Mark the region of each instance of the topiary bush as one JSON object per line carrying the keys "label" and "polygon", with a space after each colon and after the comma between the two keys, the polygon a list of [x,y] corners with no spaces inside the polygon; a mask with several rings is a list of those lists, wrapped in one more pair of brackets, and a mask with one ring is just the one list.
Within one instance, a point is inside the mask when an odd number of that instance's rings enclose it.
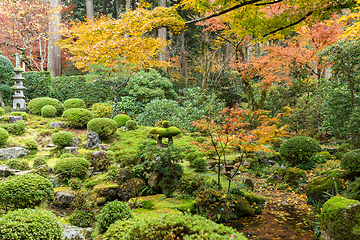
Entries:
{"label": "topiary bush", "polygon": [[62,229],[55,215],[51,211],[38,208],[40,209],[20,209],[15,211],[11,211],[4,215],[0,217],[0,240],[18,239],[19,240],[62,240]]}
{"label": "topiary bush", "polygon": [[113,108],[110,104],[106,103],[94,103],[92,107],[92,111],[94,114],[96,118],[111,118],[113,114]]}
{"label": "topiary bush", "polygon": [[60,147],[63,147],[72,145],[73,141],[74,141],[74,137],[72,133],[71,132],[63,131],[59,131],[61,132],[54,133],[51,138],[52,143]]}
{"label": "topiary bush", "polygon": [[12,63],[9,59],[2,55],[0,55],[0,78],[1,82],[3,82],[7,83],[7,82],[10,78],[11,75],[14,71],[14,67]]}
{"label": "topiary bush", "polygon": [[280,151],[279,151],[282,158],[287,161],[293,166],[301,163],[305,163],[309,161],[312,156],[316,153],[321,151],[321,147],[318,141],[310,137],[300,136],[298,137],[293,137],[285,141],[283,145],[280,147]]}
{"label": "topiary bush", "polygon": [[126,123],[128,120],[132,120],[131,119],[128,115],[124,114],[119,114],[115,116],[114,119],[117,123],[117,127],[119,128],[126,125]]}
{"label": "topiary bush", "polygon": [[206,159],[204,158],[197,158],[193,160],[192,164],[193,168],[194,166],[195,172],[202,172],[206,171],[207,165],[208,165]]}
{"label": "topiary bush", "polygon": [[137,129],[138,125],[137,127],[137,122],[133,120],[128,120],[125,125],[129,130],[133,130]]}
{"label": "topiary bush", "polygon": [[198,158],[205,157],[205,153],[203,152],[189,152],[189,153],[185,155],[185,160],[189,161],[191,167],[192,165],[193,167],[193,161]]}
{"label": "topiary bush", "polygon": [[7,209],[30,208],[33,208],[40,205],[43,202],[47,200],[52,201],[54,197],[53,194],[53,185],[51,181],[37,174],[31,174],[27,174],[9,177],[4,181],[0,183],[0,206],[1,206]]}
{"label": "topiary bush", "polygon": [[79,108],[84,109],[86,108],[86,104],[85,103],[82,99],[76,98],[71,98],[73,99],[68,99],[64,102],[63,107],[64,105],[64,110],[67,110],[73,108]]}
{"label": "topiary bush", "polygon": [[9,168],[23,171],[28,170],[30,169],[29,164],[26,160],[19,159],[13,158],[15,159],[9,159],[6,164]]}
{"label": "topiary bush", "polygon": [[80,108],[70,108],[72,109],[65,110],[62,116],[62,117],[66,119],[67,123],[68,126],[72,128],[81,128],[85,127],[90,120],[94,118],[94,114],[90,111],[86,109]]}
{"label": "topiary bush", "polygon": [[57,112],[58,117],[59,116],[62,114],[64,107],[63,109],[63,104],[58,100],[53,98],[45,97],[41,98],[36,98],[31,100],[28,105],[30,113],[36,115],[41,115],[41,108],[47,105],[51,105],[55,107]]}
{"label": "topiary bush", "polygon": [[55,117],[56,115],[57,110],[56,109],[54,106],[50,105],[47,105],[41,108],[41,116],[46,117]]}
{"label": "topiary bush", "polygon": [[89,163],[86,159],[82,158],[74,157],[68,157],[66,158],[60,159],[55,165],[53,169],[55,173],[55,174],[59,174],[59,180],[63,182],[67,183],[69,179],[74,178],[85,179],[87,176],[89,168]]}
{"label": "topiary bush", "polygon": [[9,134],[5,129],[0,127],[0,147],[4,147],[6,143],[9,136]]}
{"label": "topiary bush", "polygon": [[9,133],[13,135],[20,135],[25,132],[26,126],[25,121],[23,120],[19,120],[12,124],[0,124],[0,127],[4,129]]}
{"label": "topiary bush", "polygon": [[140,239],[152,240],[165,239],[169,239],[169,235],[173,239],[200,239],[205,240],[209,239],[218,240],[228,240],[230,239],[243,240],[247,239],[243,234],[232,228],[221,224],[216,223],[203,217],[196,215],[176,215],[166,214],[168,215],[163,215],[155,221],[153,218],[139,219],[130,219],[123,221],[118,221],[111,225],[106,233],[102,236],[101,240]]}
{"label": "topiary bush", "polygon": [[44,157],[40,156],[39,156],[33,159],[33,169],[35,169],[40,166],[45,165],[47,165],[47,163]]}
{"label": "topiary bush", "polygon": [[105,205],[99,214],[96,218],[98,222],[98,228],[100,233],[104,233],[109,227],[112,224],[118,220],[125,220],[131,218],[133,218],[129,205],[126,203],[115,200],[116,201],[109,202]]}
{"label": "topiary bush", "polygon": [[38,144],[35,140],[31,139],[27,139],[29,140],[25,140],[24,145],[25,143],[25,148],[31,150],[38,150]]}
{"label": "topiary bush", "polygon": [[343,155],[341,161],[340,166],[345,170],[351,175],[356,176],[360,176],[360,149],[356,149],[358,150],[353,150],[348,152]]}
{"label": "topiary bush", "polygon": [[112,135],[116,132],[117,128],[117,124],[116,121],[113,120],[108,118],[97,118],[90,120],[87,125],[87,130],[90,131],[96,132],[99,136],[101,138],[105,138]]}

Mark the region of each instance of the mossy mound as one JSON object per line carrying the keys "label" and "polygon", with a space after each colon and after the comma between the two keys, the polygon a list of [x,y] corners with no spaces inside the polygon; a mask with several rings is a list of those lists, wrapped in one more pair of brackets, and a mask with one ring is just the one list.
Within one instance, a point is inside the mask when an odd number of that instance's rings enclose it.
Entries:
{"label": "mossy mound", "polygon": [[300,183],[305,181],[306,179],[306,173],[305,171],[298,168],[288,168],[284,169],[280,169],[276,170],[274,174],[268,178],[267,182],[275,183],[284,181],[284,182],[293,187],[295,187],[299,186]]}
{"label": "mossy mound", "polygon": [[314,201],[322,201],[326,200],[326,196],[324,196],[324,192],[325,193],[335,194],[337,188],[341,186],[341,182],[337,172],[331,172],[333,173],[323,176],[322,176],[311,181],[309,183],[306,189],[306,196]]}
{"label": "mossy mound", "polygon": [[347,239],[360,239],[360,202],[356,200],[353,200],[338,196],[336,196],[324,203],[321,214],[321,218],[320,227],[322,239],[344,240]]}

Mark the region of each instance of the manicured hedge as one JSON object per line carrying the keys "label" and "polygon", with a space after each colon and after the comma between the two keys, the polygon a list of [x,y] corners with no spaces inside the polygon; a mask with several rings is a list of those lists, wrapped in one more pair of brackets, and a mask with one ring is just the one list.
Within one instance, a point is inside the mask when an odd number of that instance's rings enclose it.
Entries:
{"label": "manicured hedge", "polygon": [[[22,73],[22,75],[25,79],[23,84],[28,89],[24,90],[24,94],[27,98],[31,100],[32,99],[42,97],[46,97],[50,95],[51,85],[51,79],[50,72],[26,72]],[[12,86],[15,84],[12,82],[8,85]]]}

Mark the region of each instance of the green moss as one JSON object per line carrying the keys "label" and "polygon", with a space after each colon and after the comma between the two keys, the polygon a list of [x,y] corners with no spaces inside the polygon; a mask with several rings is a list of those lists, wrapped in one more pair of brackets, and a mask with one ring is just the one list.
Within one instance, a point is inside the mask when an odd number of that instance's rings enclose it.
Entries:
{"label": "green moss", "polygon": [[164,127],[158,127],[150,130],[150,134],[158,134],[160,138],[161,137],[172,137],[180,134],[181,132],[178,128],[174,127],[162,128]]}
{"label": "green moss", "polygon": [[239,196],[237,196],[235,201],[234,202],[233,210],[236,217],[250,216],[254,216],[255,215],[255,211],[254,210],[251,206],[250,204],[245,197]]}
{"label": "green moss", "polygon": [[336,196],[324,203],[321,216],[320,228],[323,234],[324,234],[331,239],[337,240],[350,239],[360,239],[359,227],[360,223],[360,202],[356,200],[353,200],[338,196]]}
{"label": "green moss", "polygon": [[337,188],[341,186],[341,182],[337,172],[333,172],[333,173],[315,179],[310,182],[309,183],[307,187],[306,192],[307,197],[312,199],[313,200],[323,201],[327,199],[324,195],[324,192],[328,192],[334,194],[336,193],[337,189]]}

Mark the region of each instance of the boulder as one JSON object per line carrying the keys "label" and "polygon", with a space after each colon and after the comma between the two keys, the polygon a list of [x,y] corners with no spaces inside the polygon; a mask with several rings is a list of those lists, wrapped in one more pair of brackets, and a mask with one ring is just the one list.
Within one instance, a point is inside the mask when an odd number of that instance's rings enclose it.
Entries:
{"label": "boulder", "polygon": [[63,240],[89,240],[93,238],[91,238],[92,228],[82,228],[65,224],[62,227],[63,236],[62,237]]}
{"label": "boulder", "polygon": [[86,148],[88,149],[93,148],[100,144],[101,144],[101,142],[99,136],[96,132],[90,131],[89,132],[87,136],[87,141]]}
{"label": "boulder", "polygon": [[336,188],[338,188],[341,186],[341,182],[337,172],[333,172],[330,174],[328,174],[315,179],[309,182],[306,188],[305,192],[308,198],[312,199],[314,201],[323,201],[327,199],[324,195],[326,192],[331,194],[335,194]]}
{"label": "boulder", "polygon": [[108,146],[104,144],[99,144],[98,147],[99,151],[107,151],[108,150]]}
{"label": "boulder", "polygon": [[159,190],[160,188],[159,184],[161,180],[161,179],[158,174],[157,174],[153,172],[151,174],[150,172],[150,177],[147,182],[149,186],[156,190]]}
{"label": "boulder", "polygon": [[23,171],[15,172],[14,175],[23,175],[31,173],[33,173],[33,171],[31,170],[26,170],[28,171]]}
{"label": "boulder", "polygon": [[119,185],[115,183],[108,182],[106,183],[102,183],[95,186],[94,187],[93,189],[96,194],[100,197],[104,197],[106,200],[107,201],[112,201],[118,199],[118,189]]}
{"label": "boulder", "polygon": [[70,191],[62,190],[58,190],[60,191],[56,191],[54,195],[54,204],[55,206],[61,208],[65,208],[63,209],[70,207],[71,204],[75,197],[75,195]]}
{"label": "boulder", "polygon": [[66,126],[65,122],[50,122],[50,127],[53,128],[66,128]]}
{"label": "boulder", "polygon": [[9,121],[10,123],[14,123],[20,120],[23,120],[22,116],[9,116]]}
{"label": "boulder", "polygon": [[128,128],[124,126],[123,126],[119,128],[123,130],[125,131],[128,131]]}
{"label": "boulder", "polygon": [[321,214],[321,220],[320,224],[321,238],[323,240],[351,240],[360,239],[360,202],[356,200],[349,199],[339,196],[335,196],[327,201],[323,206]]}
{"label": "boulder", "polygon": [[6,148],[0,149],[0,160],[7,159],[16,158],[20,158],[26,156],[29,151],[29,150],[24,149],[21,147],[14,147],[10,148]]}
{"label": "boulder", "polygon": [[71,146],[72,147],[78,147],[79,143],[80,143],[80,139],[75,137],[74,138],[73,142]]}
{"label": "boulder", "polygon": [[255,216],[255,212],[245,197],[238,195],[236,198],[236,202],[235,200],[232,209],[234,213],[237,218],[248,216]]}
{"label": "boulder", "polygon": [[65,147],[64,150],[65,153],[69,153],[75,155],[79,154],[78,149],[77,147]]}
{"label": "boulder", "polygon": [[7,165],[0,165],[0,177],[9,177],[7,176],[13,175],[18,172],[20,172],[20,170],[17,170],[9,168]]}

